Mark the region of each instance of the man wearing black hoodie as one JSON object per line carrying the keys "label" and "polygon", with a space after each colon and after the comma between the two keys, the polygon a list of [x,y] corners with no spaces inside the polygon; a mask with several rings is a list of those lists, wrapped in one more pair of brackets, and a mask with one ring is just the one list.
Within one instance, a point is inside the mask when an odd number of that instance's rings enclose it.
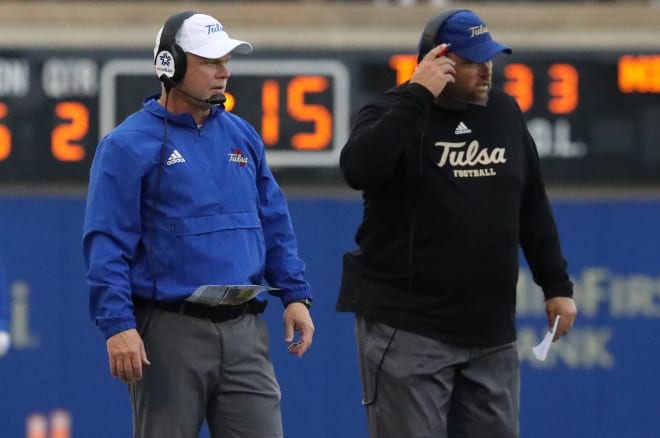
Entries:
{"label": "man wearing black hoodie", "polygon": [[493,40],[485,23],[470,10],[452,10],[434,17],[426,26],[420,45],[419,64],[409,82],[390,90],[360,111],[341,155],[341,169],[348,186],[363,192],[364,215],[356,234],[357,250],[345,254],[341,289],[337,310],[356,313],[356,333],[363,390],[371,438],[514,438],[518,436],[519,390],[519,365],[516,347],[515,297],[521,247],[535,279],[545,295],[547,316],[550,326],[559,317],[555,340],[568,332],[577,314],[573,293],[551,208],[544,188],[537,151],[522,114],[514,99],[501,91],[492,89],[492,58],[500,52],[511,53],[509,48]]}

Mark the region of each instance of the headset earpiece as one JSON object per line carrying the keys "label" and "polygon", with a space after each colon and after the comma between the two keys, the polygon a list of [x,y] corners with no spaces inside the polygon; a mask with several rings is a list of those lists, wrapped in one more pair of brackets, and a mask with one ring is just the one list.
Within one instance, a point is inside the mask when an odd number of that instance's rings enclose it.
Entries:
{"label": "headset earpiece", "polygon": [[176,35],[179,29],[185,20],[198,12],[191,11],[185,11],[176,14],[168,18],[164,25],[162,30],[156,55],[154,59],[154,63],[156,67],[156,74],[168,90],[183,79],[187,67],[185,51],[176,43]]}
{"label": "headset earpiece", "polygon": [[418,58],[418,64],[427,53],[434,48],[436,44],[435,39],[439,31],[446,21],[448,19],[455,14],[466,9],[448,9],[441,12],[427,22],[422,34],[419,45]]}

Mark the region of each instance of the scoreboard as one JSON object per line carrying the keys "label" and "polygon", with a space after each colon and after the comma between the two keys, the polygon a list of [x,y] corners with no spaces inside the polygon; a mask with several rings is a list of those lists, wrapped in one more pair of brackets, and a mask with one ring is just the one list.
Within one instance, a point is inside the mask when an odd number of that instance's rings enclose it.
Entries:
{"label": "scoreboard", "polygon": [[[515,50],[513,55],[498,55],[494,61],[494,83],[515,98],[527,118],[528,126],[537,144],[547,182],[577,185],[599,183],[660,183],[660,53],[624,51]],[[86,183],[95,148],[101,137],[142,105],[143,99],[161,90],[149,52],[133,50],[1,50],[0,55],[0,183]],[[348,136],[352,116],[373,97],[410,77],[416,65],[416,54],[382,50],[263,50],[247,56],[237,55],[231,60],[226,109],[246,118],[262,136],[270,165],[284,174],[295,169],[325,170],[318,175],[335,175],[340,150]]]}

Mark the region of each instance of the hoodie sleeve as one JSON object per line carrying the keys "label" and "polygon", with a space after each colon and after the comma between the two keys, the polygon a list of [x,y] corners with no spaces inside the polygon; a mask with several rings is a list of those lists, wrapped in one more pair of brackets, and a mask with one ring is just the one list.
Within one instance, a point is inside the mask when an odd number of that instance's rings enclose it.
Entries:
{"label": "hoodie sleeve", "polygon": [[250,126],[251,142],[254,152],[258,156],[257,177],[258,200],[259,204],[258,208],[266,249],[265,279],[271,287],[280,289],[272,294],[279,296],[285,306],[292,301],[300,299],[312,299],[310,286],[305,279],[305,265],[298,253],[297,240],[295,236],[286,198],[266,162],[265,149],[257,133]]}
{"label": "hoodie sleeve", "polygon": [[539,158],[534,141],[524,125],[525,143],[528,165],[527,183],[524,190],[520,222],[521,222],[520,236],[521,246],[535,281],[542,289],[546,299],[558,296],[573,297],[573,286],[567,271],[567,264],[563,256],[558,232],[551,207],[549,203],[542,178]]}
{"label": "hoodie sleeve", "polygon": [[86,277],[89,287],[89,309],[92,318],[107,338],[122,331],[136,327],[131,297],[129,261],[134,258],[141,234],[140,198],[141,188],[141,175],[131,154],[120,145],[107,138],[98,145],[91,169],[83,232],[83,251],[88,270]]}

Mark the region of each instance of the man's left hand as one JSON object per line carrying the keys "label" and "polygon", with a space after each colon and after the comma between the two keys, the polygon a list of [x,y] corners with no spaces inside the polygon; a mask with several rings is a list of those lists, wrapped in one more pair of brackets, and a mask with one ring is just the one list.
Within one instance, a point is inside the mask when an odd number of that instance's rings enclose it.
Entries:
{"label": "man's left hand", "polygon": [[553,327],[556,316],[559,314],[560,318],[553,342],[555,341],[568,332],[572,327],[577,315],[577,309],[573,299],[568,297],[554,297],[546,300],[546,311],[549,327]]}
{"label": "man's left hand", "polygon": [[[303,303],[297,302],[292,302],[286,306],[283,317],[285,332],[285,342],[290,343],[287,351],[300,357],[311,347],[315,328],[308,308]],[[299,332],[300,336],[296,342],[294,342],[294,332]]]}

